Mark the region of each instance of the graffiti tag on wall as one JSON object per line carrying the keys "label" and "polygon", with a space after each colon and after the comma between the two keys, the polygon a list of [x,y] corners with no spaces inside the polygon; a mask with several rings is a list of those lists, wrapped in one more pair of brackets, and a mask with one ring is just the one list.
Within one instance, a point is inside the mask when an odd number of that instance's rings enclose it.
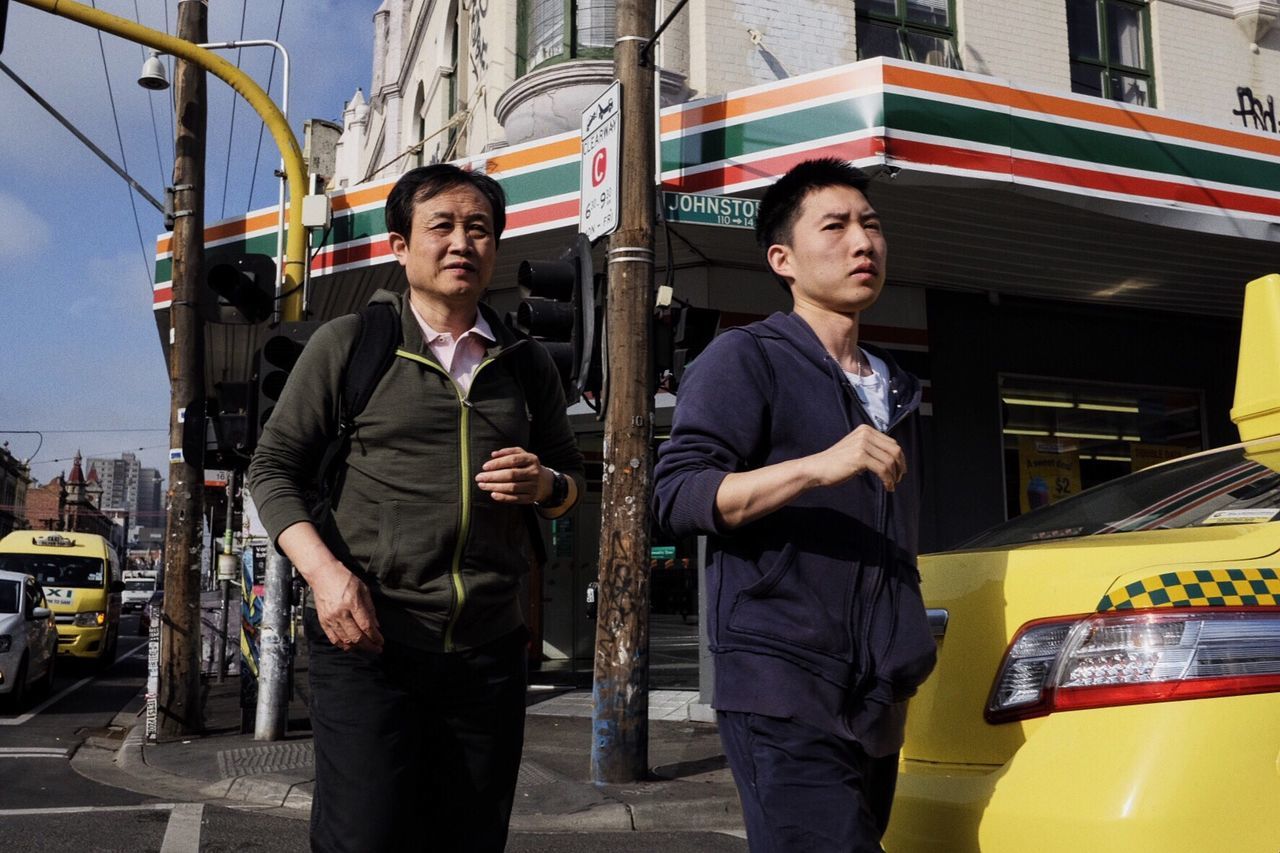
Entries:
{"label": "graffiti tag on wall", "polygon": [[489,47],[484,36],[484,21],[487,15],[489,0],[471,0],[470,7],[470,42],[469,46],[473,71],[476,77],[480,78],[487,69],[488,65],[488,51]]}
{"label": "graffiti tag on wall", "polygon": [[1265,104],[1260,98],[1256,97],[1250,87],[1237,87],[1238,108],[1232,111],[1233,115],[1240,117],[1244,127],[1265,130],[1273,133],[1277,132],[1274,98],[1270,95],[1266,96]]}

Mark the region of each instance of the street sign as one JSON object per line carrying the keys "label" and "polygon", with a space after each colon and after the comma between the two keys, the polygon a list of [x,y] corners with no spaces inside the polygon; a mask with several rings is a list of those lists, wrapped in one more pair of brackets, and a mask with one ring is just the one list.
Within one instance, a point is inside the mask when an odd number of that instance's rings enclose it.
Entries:
{"label": "street sign", "polygon": [[668,222],[682,222],[748,229],[754,230],[760,202],[755,199],[731,196],[663,192],[664,216]]}
{"label": "street sign", "polygon": [[579,224],[579,231],[593,241],[616,230],[618,226],[620,197],[621,116],[621,83],[615,80],[596,101],[583,112],[581,133],[582,143]]}

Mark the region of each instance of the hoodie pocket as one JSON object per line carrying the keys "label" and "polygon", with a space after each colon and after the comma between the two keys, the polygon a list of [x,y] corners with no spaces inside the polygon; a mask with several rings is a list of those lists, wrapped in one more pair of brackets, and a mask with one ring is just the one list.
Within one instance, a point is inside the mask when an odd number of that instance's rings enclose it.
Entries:
{"label": "hoodie pocket", "polygon": [[412,502],[388,501],[380,505],[378,538],[370,559],[369,571],[385,587],[407,591],[424,592],[437,585],[449,574],[452,558],[453,544],[456,539],[456,504],[452,502]]}
{"label": "hoodie pocket", "polygon": [[768,639],[770,644],[802,648],[845,660],[849,658],[851,647],[848,619],[850,590],[855,567],[846,561],[830,560],[803,553],[791,542],[779,551],[760,578],[736,594],[729,617],[727,629],[731,633]]}
{"label": "hoodie pocket", "polygon": [[901,701],[912,696],[931,673],[936,663],[937,645],[929,626],[920,588],[920,575],[915,564],[899,560],[895,576],[889,581],[896,586],[891,600],[896,608],[893,618],[894,629],[885,656],[879,667],[880,677],[890,684],[892,701]]}

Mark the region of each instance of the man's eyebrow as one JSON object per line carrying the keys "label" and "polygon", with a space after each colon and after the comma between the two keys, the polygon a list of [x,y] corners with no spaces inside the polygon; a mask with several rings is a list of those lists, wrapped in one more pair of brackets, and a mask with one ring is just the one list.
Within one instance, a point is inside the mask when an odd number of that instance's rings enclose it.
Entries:
{"label": "man's eyebrow", "polygon": [[[456,218],[453,213],[449,211],[432,211],[427,213],[425,218],[428,223],[435,223],[443,220],[452,221]],[[457,217],[468,223],[479,221],[487,223],[491,220],[490,214],[480,211]]]}

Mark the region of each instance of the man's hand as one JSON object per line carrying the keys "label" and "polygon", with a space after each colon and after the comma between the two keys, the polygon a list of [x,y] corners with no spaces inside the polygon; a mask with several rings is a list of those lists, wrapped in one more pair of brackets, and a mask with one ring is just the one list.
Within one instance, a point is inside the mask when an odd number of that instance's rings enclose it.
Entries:
{"label": "man's hand", "polygon": [[879,478],[888,491],[893,491],[897,483],[905,476],[907,468],[905,455],[895,439],[864,423],[827,450],[813,457],[816,462],[815,470],[819,484],[827,486],[840,484],[866,470]]}
{"label": "man's hand", "polygon": [[320,625],[331,642],[344,651],[354,649],[381,653],[384,641],[379,629],[369,589],[343,565],[335,561],[326,569],[308,574],[307,580],[312,590]]}
{"label": "man's hand", "polygon": [[501,503],[528,504],[547,499],[552,494],[554,477],[552,470],[541,465],[538,456],[521,448],[502,448],[494,452],[474,479],[479,487],[489,493],[493,501]]}
{"label": "man's hand", "polygon": [[276,541],[280,550],[288,557],[311,588],[320,624],[329,640],[341,650],[359,649],[365,651],[380,652],[384,646],[369,590],[345,565],[335,558],[310,522],[298,522],[283,530]]}

